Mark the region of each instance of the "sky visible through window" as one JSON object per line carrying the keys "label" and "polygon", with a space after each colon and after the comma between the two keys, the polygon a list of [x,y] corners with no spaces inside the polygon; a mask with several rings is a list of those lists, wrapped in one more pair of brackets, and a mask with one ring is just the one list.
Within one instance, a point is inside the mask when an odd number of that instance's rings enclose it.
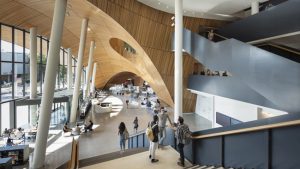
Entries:
{"label": "sky visible through window", "polygon": [[[1,52],[12,52],[12,44],[9,42],[8,42],[1,40]],[[20,46],[15,44],[15,49],[14,49],[16,53],[22,53],[23,51],[23,47]],[[30,51],[30,50],[25,48],[25,53],[29,53]]]}

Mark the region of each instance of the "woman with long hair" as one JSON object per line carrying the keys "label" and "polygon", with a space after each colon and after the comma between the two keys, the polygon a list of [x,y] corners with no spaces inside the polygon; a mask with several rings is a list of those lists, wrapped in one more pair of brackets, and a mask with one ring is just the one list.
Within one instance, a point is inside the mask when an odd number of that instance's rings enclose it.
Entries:
{"label": "woman with long hair", "polygon": [[128,140],[128,135],[129,135],[127,130],[126,127],[125,123],[123,122],[121,122],[119,126],[119,129],[118,134],[120,137],[120,144],[121,152],[124,152],[125,150],[125,144],[127,138]]}

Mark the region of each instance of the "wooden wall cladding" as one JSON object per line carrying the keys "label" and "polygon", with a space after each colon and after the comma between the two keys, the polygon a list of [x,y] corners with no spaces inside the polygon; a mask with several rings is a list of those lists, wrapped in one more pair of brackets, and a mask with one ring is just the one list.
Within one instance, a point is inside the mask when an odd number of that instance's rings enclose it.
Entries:
{"label": "wooden wall cladding", "polygon": [[[171,50],[171,39],[174,28],[170,26],[172,25],[171,18],[174,15],[154,9],[135,0],[88,0],[93,4],[105,12],[121,25],[125,29],[129,32],[142,47],[150,58],[156,67],[164,81],[173,99],[174,91],[174,54]],[[183,102],[183,112],[194,112],[196,100],[196,96],[188,91],[186,89],[188,78],[189,75],[193,73],[195,60],[190,56],[184,53],[183,65],[184,69],[183,76],[184,85],[183,94],[184,99]],[[222,21],[205,19],[188,17],[184,17],[184,26],[194,32],[198,32],[200,26],[219,27],[227,23]]]}
{"label": "wooden wall cladding", "polygon": [[[91,3],[85,0],[73,0],[68,2],[68,15],[65,16],[65,20],[62,41],[62,46],[65,48],[71,48],[75,58],[77,55],[82,19],[86,18],[90,19],[88,25],[90,29],[87,33],[86,45],[83,60],[83,65],[87,65],[90,41],[94,40],[97,46],[94,50],[94,61],[98,64],[96,76],[96,87],[101,88],[115,75],[122,72],[130,72],[143,78],[150,84],[159,97],[169,105],[173,106],[173,101],[168,89],[159,73],[149,57],[144,50],[139,44],[123,27],[107,14]],[[43,36],[49,37],[51,30],[52,20],[53,14],[54,0],[16,0],[12,1],[6,0],[0,0],[0,22],[19,27],[23,29],[27,29],[33,26],[37,27],[38,33]],[[110,44],[110,39],[117,38],[124,41],[135,49],[135,54],[133,55],[123,50],[118,49],[119,53],[110,46],[121,46],[117,43]],[[120,52],[124,54],[125,56],[120,55]],[[23,16],[33,16],[29,18]],[[120,45],[124,48],[126,45]]]}
{"label": "wooden wall cladding", "polygon": [[[96,79],[96,86],[101,88],[115,75],[122,72],[131,72],[149,82],[159,97],[173,107],[173,102],[172,98],[174,88],[173,84],[174,80],[174,55],[170,48],[172,31],[171,20],[172,15],[152,8],[140,3],[135,0],[90,0],[89,2],[85,0],[73,0],[68,2],[72,8],[67,9],[70,15],[65,18],[62,46],[66,48],[71,48],[74,55],[77,56],[81,25],[82,18],[89,18],[89,26],[91,29],[87,35],[85,54],[83,64],[87,64],[90,41],[95,39],[97,48],[95,48],[94,59],[98,64]],[[12,1],[6,0],[0,0],[0,22],[19,27],[27,30],[34,25],[38,28],[38,34],[49,38],[51,27],[53,12],[54,0],[16,0]],[[184,26],[196,33],[200,25],[212,27],[217,27],[223,24],[223,22],[203,19],[184,17]],[[132,57],[122,51],[126,56],[124,57],[114,50],[109,43],[110,38],[118,38],[127,42],[136,50],[136,57]],[[191,94],[184,87],[184,112],[194,112],[195,96]],[[188,76],[193,72],[194,59],[188,55],[184,55],[184,86],[186,86]],[[116,43],[116,46],[121,45]]]}

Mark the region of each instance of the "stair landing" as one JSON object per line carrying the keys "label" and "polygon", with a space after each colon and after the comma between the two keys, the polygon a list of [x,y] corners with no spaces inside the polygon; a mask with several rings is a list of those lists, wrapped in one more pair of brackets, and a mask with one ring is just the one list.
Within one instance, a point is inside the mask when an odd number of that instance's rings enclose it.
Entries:
{"label": "stair landing", "polygon": [[[116,168],[129,169],[160,169],[164,168],[165,169],[182,169],[183,167],[178,166],[177,163],[179,157],[179,153],[169,146],[167,146],[162,149],[158,149],[156,152],[156,158],[160,161],[156,163],[152,163],[149,159],[149,153],[148,151],[128,156],[109,161],[104,162],[84,167],[81,168],[84,169],[112,169]],[[191,165],[187,160],[186,163],[186,167],[191,166]]]}

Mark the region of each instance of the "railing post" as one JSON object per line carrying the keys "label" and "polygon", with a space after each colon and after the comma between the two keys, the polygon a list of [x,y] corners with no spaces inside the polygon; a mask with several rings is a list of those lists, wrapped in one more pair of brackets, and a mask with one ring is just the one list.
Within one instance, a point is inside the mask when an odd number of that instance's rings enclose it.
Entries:
{"label": "railing post", "polygon": [[130,148],[130,144],[131,136],[128,140],[128,150]]}
{"label": "railing post", "polygon": [[144,132],[142,136],[143,140],[143,147],[145,147],[145,134]]}
{"label": "railing post", "polygon": [[131,140],[131,146],[133,149],[133,137]]}
{"label": "railing post", "polygon": [[272,129],[269,129],[265,132],[267,132],[267,140],[266,138],[267,144],[267,161],[268,159],[267,163],[268,167],[267,165],[267,169],[271,169],[272,167],[272,143],[273,145],[272,140]]}
{"label": "railing post", "polygon": [[225,159],[225,154],[224,139],[224,135],[222,135],[221,138],[221,164],[224,168],[225,166],[224,167],[225,161],[224,162]]}
{"label": "railing post", "polygon": [[137,144],[136,142],[137,149],[139,147],[138,144],[138,139],[139,135],[137,135],[136,138],[137,138],[136,140]]}

